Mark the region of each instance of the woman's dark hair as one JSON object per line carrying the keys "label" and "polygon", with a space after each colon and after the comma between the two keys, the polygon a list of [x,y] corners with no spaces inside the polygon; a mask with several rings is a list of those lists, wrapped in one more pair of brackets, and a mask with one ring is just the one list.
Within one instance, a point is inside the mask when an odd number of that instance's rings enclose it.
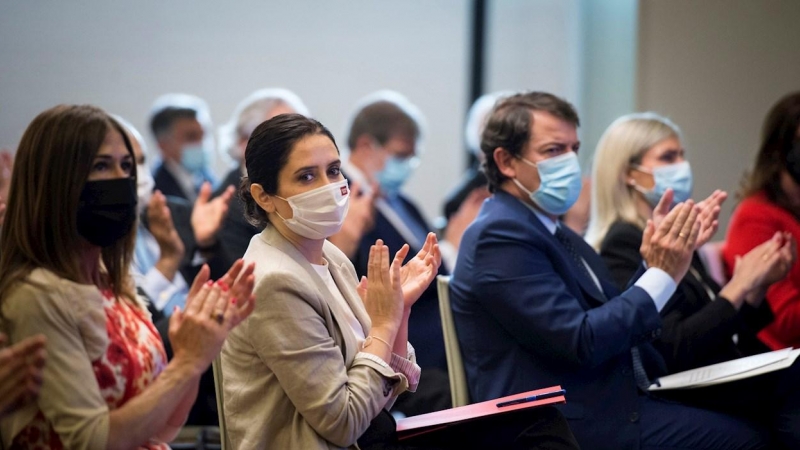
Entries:
{"label": "woman's dark hair", "polygon": [[[129,275],[129,267],[132,257],[136,234],[134,226],[125,238],[101,250],[103,280],[86,280],[79,258],[82,241],[77,228],[77,215],[80,196],[94,163],[95,158],[109,131],[116,130],[122,137],[128,152],[133,156],[131,144],[122,127],[101,109],[88,105],[59,105],[41,113],[30,123],[23,135],[16,154],[10,186],[5,223],[0,234],[0,301],[8,293],[15,283],[24,279],[34,269],[43,268],[71,281],[83,283],[103,283],[121,298],[134,298],[134,290]],[[136,177],[135,164],[131,176]]]}
{"label": "woman's dark hair", "polygon": [[762,130],[762,141],[752,170],[744,176],[739,197],[744,198],[764,190],[768,199],[788,209],[788,200],[780,185],[780,174],[787,166],[787,158],[790,151],[798,142],[797,135],[800,124],[800,92],[795,92],[785,96],[772,107],[765,120]]}
{"label": "woman's dark hair", "polygon": [[261,123],[253,132],[246,147],[244,160],[247,173],[242,179],[239,189],[239,196],[243,203],[245,218],[253,225],[259,228],[265,228],[269,223],[266,212],[257,204],[250,192],[251,184],[255,183],[260,185],[267,194],[273,195],[277,193],[279,172],[286,166],[290,154],[296,143],[307,136],[318,135],[323,135],[329,138],[336,147],[335,139],[330,131],[318,121],[299,114],[281,114]]}
{"label": "woman's dark hair", "polygon": [[532,111],[539,111],[546,112],[577,127],[580,119],[571,104],[552,94],[541,92],[525,92],[508,97],[500,101],[491,112],[481,137],[481,149],[485,156],[483,168],[488,180],[490,192],[493,192],[508,178],[501,173],[494,160],[494,152],[496,148],[503,148],[513,156],[517,157],[521,155],[531,137],[530,133],[533,122]]}

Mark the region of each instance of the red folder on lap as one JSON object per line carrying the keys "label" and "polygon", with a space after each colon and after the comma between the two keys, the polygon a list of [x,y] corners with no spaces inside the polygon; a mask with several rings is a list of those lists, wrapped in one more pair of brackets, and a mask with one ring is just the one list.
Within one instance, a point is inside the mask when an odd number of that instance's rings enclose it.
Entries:
{"label": "red folder on lap", "polygon": [[406,439],[453,425],[487,416],[547,405],[554,404],[566,403],[565,392],[559,385],[546,388],[520,393],[496,399],[464,406],[406,418],[397,420],[397,431],[399,440]]}

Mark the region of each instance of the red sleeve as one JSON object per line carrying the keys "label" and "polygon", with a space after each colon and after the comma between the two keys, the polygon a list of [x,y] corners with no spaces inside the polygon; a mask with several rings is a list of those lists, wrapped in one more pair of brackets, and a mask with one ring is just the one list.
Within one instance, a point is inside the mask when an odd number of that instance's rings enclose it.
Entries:
{"label": "red sleeve", "polygon": [[[736,256],[744,254],[769,239],[778,231],[790,231],[796,240],[800,239],[800,223],[783,209],[758,197],[748,198],[739,205],[732,218],[723,250],[723,258],[728,277],[730,277]],[[772,285],[767,292],[767,300],[775,316],[774,321],[759,333],[759,338],[774,350],[792,346],[800,346],[800,264],[796,263],[784,279]]]}

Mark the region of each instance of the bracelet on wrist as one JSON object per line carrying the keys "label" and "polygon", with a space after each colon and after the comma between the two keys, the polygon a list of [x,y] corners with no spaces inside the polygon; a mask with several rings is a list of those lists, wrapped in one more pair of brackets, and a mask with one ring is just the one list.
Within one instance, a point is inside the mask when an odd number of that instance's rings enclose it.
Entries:
{"label": "bracelet on wrist", "polygon": [[368,335],[365,339],[362,345],[362,349],[364,349],[368,347],[368,346],[372,344],[373,340],[375,340],[379,341],[383,343],[388,347],[391,352],[392,348],[392,345],[388,342],[385,340],[377,336],[372,335]]}

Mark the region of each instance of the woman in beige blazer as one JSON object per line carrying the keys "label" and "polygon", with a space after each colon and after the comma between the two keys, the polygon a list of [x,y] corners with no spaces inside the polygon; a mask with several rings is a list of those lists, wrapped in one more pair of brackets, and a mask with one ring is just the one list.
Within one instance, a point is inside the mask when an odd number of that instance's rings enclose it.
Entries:
{"label": "woman in beige blazer", "polygon": [[349,188],[340,171],[339,153],[331,133],[317,121],[293,114],[281,115],[262,123],[252,134],[244,156],[248,176],[243,178],[240,192],[248,219],[264,231],[252,238],[244,259],[256,262],[256,306],[252,315],[228,337],[222,353],[224,409],[229,440],[235,449],[300,449],[363,448],[395,442],[393,421],[386,411],[402,391],[415,390],[420,374],[412,347],[407,341],[407,322],[412,305],[436,275],[441,259],[436,238],[432,233],[418,255],[402,267],[409,246],[405,246],[392,258],[380,239],[371,250],[368,276],[359,281],[351,262],[326,238],[339,231],[348,207]]}

